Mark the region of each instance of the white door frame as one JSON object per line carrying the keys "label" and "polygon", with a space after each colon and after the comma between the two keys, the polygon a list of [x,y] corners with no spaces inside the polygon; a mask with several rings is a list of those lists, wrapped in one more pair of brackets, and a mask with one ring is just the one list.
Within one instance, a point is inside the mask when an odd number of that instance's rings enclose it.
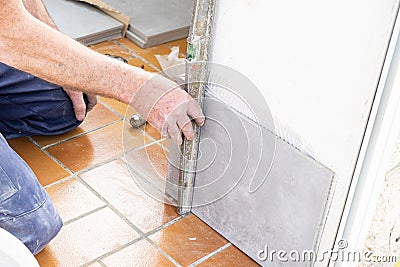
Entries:
{"label": "white door frame", "polygon": [[[345,251],[358,252],[362,253],[365,243],[366,237],[374,215],[379,195],[381,191],[386,173],[388,170],[388,165],[400,128],[400,42],[399,38],[400,26],[400,20],[397,12],[395,24],[383,67],[376,94],[362,145],[344,210],[333,251],[338,251],[338,241],[345,240],[347,246]],[[330,262],[330,265],[341,266],[357,266],[359,263],[339,262]]]}

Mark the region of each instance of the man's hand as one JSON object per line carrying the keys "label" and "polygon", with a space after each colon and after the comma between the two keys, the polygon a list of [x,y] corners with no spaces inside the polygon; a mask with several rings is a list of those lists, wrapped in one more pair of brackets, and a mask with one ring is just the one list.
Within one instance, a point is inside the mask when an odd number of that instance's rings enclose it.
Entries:
{"label": "man's hand", "polygon": [[131,103],[142,116],[144,118],[158,130],[163,136],[172,138],[177,145],[182,145],[182,132],[188,140],[192,140],[194,137],[194,131],[191,123],[191,119],[194,119],[196,123],[200,126],[204,125],[205,119],[201,109],[197,102],[176,83],[160,75],[153,76],[153,77],[143,85]]}
{"label": "man's hand", "polygon": [[80,121],[83,121],[85,117],[87,112],[91,111],[93,108],[97,103],[97,97],[96,95],[88,94],[87,95],[88,104],[86,105],[83,94],[82,92],[66,89],[64,89],[64,90],[70,98],[72,102],[76,118]]}

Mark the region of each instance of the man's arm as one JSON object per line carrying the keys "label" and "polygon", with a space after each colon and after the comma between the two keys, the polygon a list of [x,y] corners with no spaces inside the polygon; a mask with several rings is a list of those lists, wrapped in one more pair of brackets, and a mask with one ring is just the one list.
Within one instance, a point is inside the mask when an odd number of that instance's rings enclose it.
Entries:
{"label": "man's arm", "polygon": [[21,0],[0,0],[1,5],[0,14],[0,61],[17,68],[64,87],[75,88],[88,92],[116,98],[127,104],[139,88],[152,75],[138,68],[132,67],[101,55],[85,47],[33,17],[25,8]]}
{"label": "man's arm", "polygon": [[[64,90],[70,98],[72,102],[76,118],[80,121],[83,121],[86,116],[86,113],[92,110],[97,103],[97,99],[96,95],[91,94],[87,94],[88,103],[85,102],[82,92],[76,91],[66,88]],[[58,28],[49,14],[42,0],[23,0],[24,7],[29,13],[37,19],[43,22],[54,29],[58,30]]]}
{"label": "man's arm", "polygon": [[[136,110],[160,131],[165,130],[177,143],[181,143],[180,128],[189,140],[194,137],[193,130],[189,123],[189,116],[196,118],[197,123],[202,124],[204,120],[200,107],[187,93],[180,89],[174,89],[165,93],[177,85],[168,80],[160,78],[156,80],[154,85],[149,87],[146,92],[141,92],[137,95],[140,87],[154,75],[143,70],[103,56],[83,46],[33,17],[25,8],[21,0],[0,0],[1,7],[0,12],[0,61],[19,69],[66,88],[75,88],[85,92],[114,98],[129,104],[135,95],[137,100],[132,103]],[[145,100],[144,93],[159,97],[157,103],[149,103]]]}

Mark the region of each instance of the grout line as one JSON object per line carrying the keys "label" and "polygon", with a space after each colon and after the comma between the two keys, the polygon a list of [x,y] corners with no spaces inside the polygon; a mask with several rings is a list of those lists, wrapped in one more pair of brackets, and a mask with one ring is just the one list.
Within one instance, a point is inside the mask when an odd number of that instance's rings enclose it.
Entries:
{"label": "grout line", "polygon": [[157,144],[161,146],[162,146],[161,143],[163,140],[163,139],[156,140],[153,138],[151,139],[155,140],[151,143],[152,145]]}
{"label": "grout line", "polygon": [[75,177],[75,175],[72,175],[68,176],[64,178],[58,180],[45,186],[42,187],[45,189],[47,189],[59,184],[60,184],[66,181],[71,180]]}
{"label": "grout line", "polygon": [[68,168],[59,160],[46,150],[45,150],[31,137],[26,137],[34,144],[44,153],[57,163],[65,170],[71,175],[75,174]]}
{"label": "grout line", "polygon": [[[102,101],[99,99],[98,101],[102,103],[102,104],[116,115],[120,117],[124,122],[125,123],[130,124],[129,119],[125,116],[126,112],[125,110],[125,114],[122,114],[117,111],[106,103]],[[140,127],[135,129],[139,130],[142,134],[143,134],[149,139],[151,140],[158,141],[142,129],[144,127]],[[129,104],[128,105],[129,107]]]}
{"label": "grout line", "polygon": [[[85,266],[86,266],[95,262],[103,259],[129,246],[140,240],[146,239],[147,240],[154,246],[155,244],[147,238],[147,235],[143,232],[135,225],[122,214],[111,204],[107,201],[108,205],[106,206],[109,208],[135,231],[141,236],[137,239],[119,247],[91,261],[84,265]],[[95,194],[101,198],[103,198],[102,196],[87,183],[82,179],[80,178],[86,187]],[[175,260],[163,251],[160,251],[164,256],[177,266],[178,266]],[[177,220],[173,221],[176,222]],[[158,250],[157,246],[156,247]]]}
{"label": "grout line", "polygon": [[[174,260],[176,259],[174,259],[163,250],[154,243],[154,241],[149,238],[149,233],[153,234],[156,232],[153,230],[145,234],[144,232],[143,232],[136,226],[131,222],[114,207],[113,205],[109,204],[108,207],[118,216],[124,221],[132,228],[140,234],[139,238],[124,245],[114,250],[107,253],[96,259],[96,260],[100,260],[105,258],[141,240],[146,240],[170,261],[176,266],[182,267],[181,266],[181,265]],[[173,224],[187,216],[188,215],[182,215],[158,228],[157,229],[157,230],[161,230]]]}
{"label": "grout line", "polygon": [[133,50],[120,43],[119,42],[114,40],[113,42],[123,48],[126,49],[133,55],[140,59],[148,65],[155,69],[156,71],[161,72],[161,70],[157,67],[151,63],[149,61],[138,54]]}
{"label": "grout line", "polygon": [[[140,235],[140,237],[117,248],[104,254],[97,258],[83,265],[86,266],[103,259],[141,240],[145,239],[151,243],[154,247],[176,266],[181,266],[170,256],[164,251],[155,244],[152,240],[148,238],[148,233],[146,234],[143,232],[135,225],[115,208],[115,207],[106,200],[95,190],[88,184],[82,180],[82,181],[86,187],[100,198],[105,200],[108,204],[102,208],[107,207],[113,211],[116,215],[126,223],[135,231]],[[156,230],[160,230],[165,228],[182,219],[188,215],[183,215],[165,224]],[[152,231],[149,231],[153,234],[156,232]]]}
{"label": "grout line", "polygon": [[156,249],[177,267],[181,267],[181,265],[171,256],[156,244],[150,237],[152,235],[159,231],[160,231],[177,222],[188,216],[191,213],[187,213],[187,214],[180,215],[179,217],[175,219],[168,222],[161,226],[146,233],[146,237],[147,241],[153,245]]}
{"label": "grout line", "polygon": [[106,203],[107,207],[109,208],[124,221],[134,230],[142,237],[145,237],[145,234],[136,226],[131,222],[124,216],[108,201],[98,192],[92,187],[84,180],[82,178],[78,177],[78,178],[82,184],[94,194],[97,196]]}
{"label": "grout line", "polygon": [[88,266],[92,264],[97,262],[101,262],[103,265],[101,266],[107,266],[100,260],[102,260],[124,249],[140,241],[146,239],[142,237],[139,237],[120,246],[90,261],[80,266]]}
{"label": "grout line", "polygon": [[201,258],[188,266],[188,267],[192,267],[197,266],[210,258],[215,255],[219,253],[227,248],[232,246],[232,244],[230,243],[228,243],[223,246],[219,248],[213,252],[207,255],[202,258]]}
{"label": "grout line", "polygon": [[[132,59],[137,59],[138,57],[134,55],[132,55],[129,57],[124,59],[128,61]],[[138,67],[137,65],[136,67]],[[132,66],[133,66],[133,65],[132,64]]]}
{"label": "grout line", "polygon": [[98,103],[99,102],[102,104],[108,109],[116,115],[122,119],[124,119],[125,116],[117,111],[109,105],[100,99],[98,99]]}
{"label": "grout line", "polygon": [[[138,127],[132,127],[132,126],[130,127],[134,128],[138,130],[149,139],[155,141],[160,141],[154,138],[144,130],[144,126]],[[130,124],[129,119],[124,116],[124,120],[126,124],[127,123],[129,126]],[[147,121],[146,123],[148,123]]]}
{"label": "grout line", "polygon": [[82,186],[84,186],[101,200],[105,203],[107,207],[110,205],[109,201],[107,200],[93,188],[83,179],[81,177],[77,176],[76,179],[84,185]]}
{"label": "grout line", "polygon": [[105,202],[107,203],[107,207],[111,209],[111,210],[141,236],[138,239],[126,244],[95,259],[84,265],[86,266],[95,262],[115,253],[132,244],[136,242],[145,238],[148,241],[161,253],[176,266],[181,266],[170,256],[164,251],[155,244],[148,236],[169,226],[184,218],[190,213],[182,215],[175,219],[165,224],[158,228],[147,233],[146,234],[142,231],[128,219],[117,209],[99,193],[86,182],[82,178],[78,177],[79,180],[93,193]]}
{"label": "grout line", "polygon": [[83,173],[84,173],[107,164],[113,161],[121,158],[124,157],[125,153],[129,153],[138,151],[147,147],[153,145],[157,143],[157,141],[154,141],[139,147],[131,149],[125,152],[119,154],[115,156],[103,161],[88,167],[81,170],[77,171],[74,173],[70,170],[61,162],[53,156],[53,155],[46,151],[42,151],[44,152],[51,158],[57,162],[62,167],[70,173],[70,176],[64,178],[56,181],[44,187],[48,188],[52,186],[63,182],[70,179],[75,178]]}
{"label": "grout line", "polygon": [[136,152],[140,150],[142,150],[150,146],[157,144],[160,141],[154,140],[156,141],[153,141],[143,145],[143,146],[136,148],[131,149],[126,151],[124,151],[123,155],[125,155],[127,153]]}
{"label": "grout line", "polygon": [[103,125],[97,128],[84,132],[78,134],[67,138],[56,142],[42,147],[44,150],[60,144],[77,138],[82,136],[96,131],[102,129],[106,127],[117,123],[123,120],[120,119],[118,120],[116,120]]}
{"label": "grout line", "polygon": [[109,163],[120,158],[123,154],[119,154],[117,155],[112,157],[108,159],[93,165],[83,169],[76,172],[75,173],[76,176],[78,176],[84,173],[92,170],[96,168],[100,167]]}
{"label": "grout line", "polygon": [[[125,123],[129,124],[129,119],[125,116],[126,112],[125,110],[125,114],[122,114],[117,111],[106,103],[99,99],[98,101],[104,105],[107,108],[111,111],[116,115],[120,117],[124,122]],[[135,128],[137,129],[149,139],[151,140],[158,141],[154,138],[149,134],[145,131],[142,129],[145,127],[138,127],[140,128]]]}
{"label": "grout line", "polygon": [[116,208],[113,205],[109,204],[108,207],[126,223],[134,230],[138,233],[139,233],[140,237],[142,238],[146,237],[146,234],[140,229],[135,225],[128,219]]}
{"label": "grout line", "polygon": [[[42,147],[31,137],[26,137],[44,153],[48,156],[58,164],[65,170],[71,175],[69,176],[79,175],[83,173],[106,164],[117,159],[122,157],[123,156],[127,153],[138,151],[147,147],[155,144],[161,140],[150,142],[148,143],[143,145],[136,148],[131,149],[106,160],[78,171],[74,173],[59,160],[55,157],[49,152]],[[113,124],[118,122],[120,121],[118,121],[111,123]],[[104,127],[97,128],[100,129],[106,127],[105,125]],[[47,188],[51,186],[49,185],[48,184]],[[152,141],[155,138],[151,138]],[[65,177],[67,178],[62,178],[65,179],[70,177]]]}
{"label": "grout line", "polygon": [[155,248],[165,257],[176,266],[178,267],[182,267],[182,265],[181,265],[171,256],[156,244],[154,241],[147,237],[146,240]]}
{"label": "grout line", "polygon": [[63,226],[69,225],[70,224],[78,220],[88,216],[92,214],[108,207],[107,205],[103,205],[90,211],[76,217],[65,222],[64,222]]}
{"label": "grout line", "polygon": [[154,229],[146,233],[147,238],[148,237],[162,230],[179,221],[191,214],[192,213],[187,213],[182,215],[166,223],[161,226]]}
{"label": "grout line", "polygon": [[[129,171],[133,177],[132,177],[136,185],[140,188],[141,188],[143,192],[147,195],[149,195],[149,191],[148,193],[147,190],[142,189],[142,186],[136,181],[136,179],[140,179],[141,181],[146,183],[148,185],[155,187],[155,188],[163,197],[163,199],[168,200],[170,204],[174,203],[174,199],[169,195],[155,183],[154,183],[150,180],[146,178],[149,176],[140,171],[135,168],[132,168],[130,164],[126,161],[126,158],[123,158],[123,160],[126,164]],[[156,171],[155,171],[158,176],[156,179],[160,177],[160,174]],[[159,202],[158,198],[152,198],[155,200]],[[150,176],[154,177],[153,175]]]}
{"label": "grout line", "polygon": [[160,146],[164,149],[169,153],[170,152],[169,148],[166,147],[162,142],[168,140],[167,138],[163,138],[159,140],[160,142],[158,142]]}
{"label": "grout line", "polygon": [[[138,151],[150,146],[156,144],[164,148],[169,152],[161,143],[164,139],[156,140],[144,145],[124,152],[106,160],[78,171],[74,173],[61,162],[50,153],[42,147],[34,140],[32,138],[28,137],[29,140],[41,149],[42,153],[43,152],[57,163],[71,175],[64,178],[56,181],[44,187],[47,188],[46,189],[63,182],[77,177],[79,175],[104,165],[113,161],[124,157],[126,153],[130,153]],[[141,173],[137,172],[133,172],[140,177],[142,177]],[[112,124],[117,123],[118,121],[111,123]],[[99,129],[106,127],[106,126],[98,128]],[[166,192],[159,191],[163,194]],[[139,129],[143,132],[145,131]],[[153,140],[155,138],[150,138]],[[68,139],[70,140],[74,138]],[[66,141],[68,140],[63,140]]]}
{"label": "grout line", "polygon": [[[176,207],[176,199],[172,196],[163,190],[162,190],[155,184],[151,181],[144,177],[144,174],[131,167],[130,166],[126,159],[125,155],[123,155],[119,160],[123,161],[127,168],[135,185],[146,195],[148,196],[157,202]],[[162,194],[163,198],[162,200],[159,199],[153,196],[147,190],[143,189],[143,187],[138,181],[137,183],[137,179],[140,179],[141,181],[146,183],[146,185],[150,185],[156,188],[158,192]]]}
{"label": "grout line", "polygon": [[160,141],[154,138],[144,130],[144,127],[140,127],[135,129],[139,129],[144,135],[150,139],[156,141]]}
{"label": "grout line", "polygon": [[[96,164],[87,168],[81,170],[74,173],[59,160],[46,150],[47,149],[57,144],[65,142],[69,140],[74,139],[85,134],[101,129],[119,122],[122,120],[119,120],[112,122],[95,129],[67,139],[61,141],[57,143],[43,147],[38,143],[31,137],[26,137],[43,152],[58,164],[65,170],[70,174],[70,176],[57,181],[45,187],[48,188],[55,184],[60,183],[65,180],[70,179],[75,175],[79,175],[83,173],[106,164],[122,157],[127,153],[138,151],[147,147],[161,142],[161,140],[156,140],[153,138],[140,128],[136,128],[143,134],[149,137],[150,141],[155,140],[143,145],[136,148],[131,149],[115,156],[109,159]],[[105,106],[109,108],[107,104]],[[118,114],[115,110],[114,112]]]}
{"label": "grout line", "polygon": [[107,164],[113,161],[121,158],[125,156],[126,153],[129,153],[136,152],[143,149],[147,147],[155,144],[157,142],[152,142],[142,146],[125,151],[122,153],[120,153],[117,155],[108,159],[93,165],[78,171],[74,173],[77,176],[81,175],[81,174],[89,171]]}

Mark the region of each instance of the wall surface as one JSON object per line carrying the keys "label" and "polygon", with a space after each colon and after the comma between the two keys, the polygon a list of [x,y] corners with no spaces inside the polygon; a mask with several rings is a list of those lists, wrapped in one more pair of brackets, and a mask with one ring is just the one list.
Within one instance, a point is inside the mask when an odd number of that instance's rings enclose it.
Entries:
{"label": "wall surface", "polygon": [[[400,243],[395,240],[400,237],[400,181],[399,179],[400,175],[400,160],[399,156],[400,150],[400,134],[397,139],[395,151],[392,156],[392,160],[390,168],[386,175],[383,188],[380,193],[377,205],[370,229],[369,230],[365,245],[364,250],[374,254],[375,255],[390,256],[397,255],[397,261],[399,260],[400,250]],[[369,266],[371,264],[364,261],[359,267]]]}
{"label": "wall surface", "polygon": [[346,1],[342,0],[329,2],[313,0],[293,1],[251,0],[253,1],[221,0],[217,1],[215,27],[212,49],[212,61],[229,66],[241,72],[256,84],[266,100],[277,123],[277,132],[299,135],[303,141],[300,148],[335,172],[335,193],[322,239],[322,247],[330,248],[334,239],[357,158],[370,111],[397,9],[398,1],[392,0]]}

